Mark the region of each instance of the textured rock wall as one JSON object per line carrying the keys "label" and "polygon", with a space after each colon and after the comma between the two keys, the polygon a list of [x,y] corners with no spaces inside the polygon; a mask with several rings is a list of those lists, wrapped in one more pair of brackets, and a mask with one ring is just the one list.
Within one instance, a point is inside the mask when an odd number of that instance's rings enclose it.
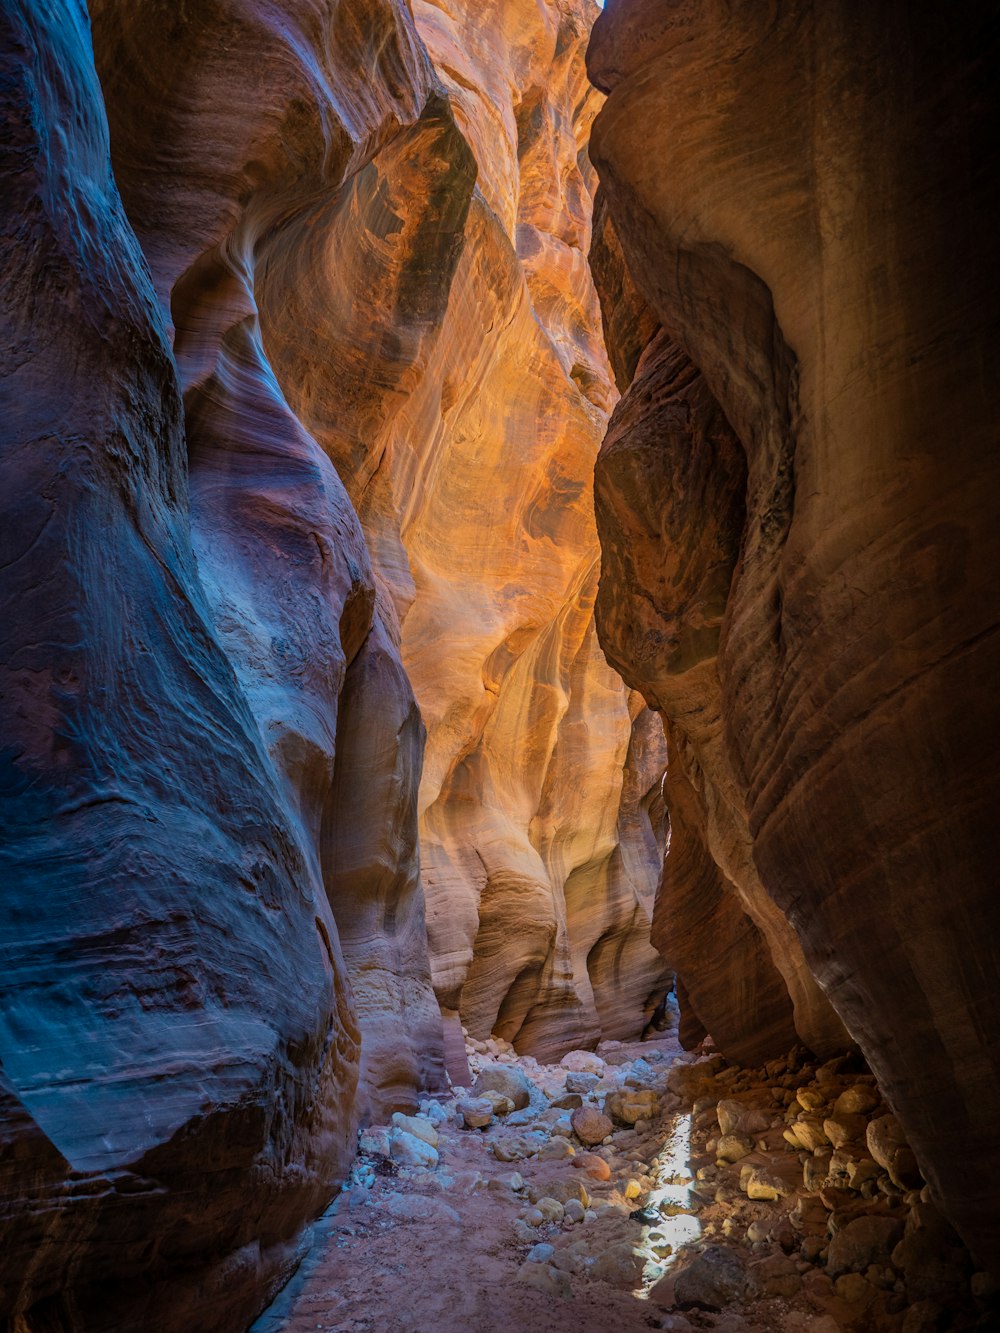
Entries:
{"label": "textured rock wall", "polygon": [[495,1030],[522,1050],[544,1055],[606,1036],[634,1035],[664,988],[664,967],[647,940],[663,749],[638,700],[630,703],[596,643],[592,609],[599,569],[591,490],[592,467],[613,395],[588,264],[592,173],[585,149],[598,98],[587,84],[582,58],[595,7],[583,1],[478,5],[470,2],[447,9],[418,2],[416,20],[478,165],[478,183],[470,206],[466,244],[427,377],[402,415],[396,438],[407,440],[414,462],[396,473],[404,482],[401,529],[414,579],[414,598],[403,625],[403,654],[429,730],[421,806],[421,836],[436,990],[478,1037]]}
{"label": "textured rock wall", "polygon": [[[591,9],[581,2],[442,9],[394,0],[224,0],[204,5],[94,0],[67,0],[41,8],[10,0],[1,9],[7,139],[3,156],[4,784],[3,1154],[0,1307],[23,1328],[239,1328],[293,1263],[301,1224],[327,1201],[349,1158],[358,1117],[406,1103],[442,1076],[441,1002],[484,1035],[494,1028],[534,1051],[638,1033],[667,976],[647,937],[662,818],[663,743],[654,717],[603,662],[592,620],[598,560],[589,475],[613,396],[588,267],[590,170],[584,149],[596,103],[582,66]],[[431,960],[418,862],[418,804],[428,872]]]}
{"label": "textured rock wall", "polygon": [[[2,1307],[18,1328],[238,1327],[289,1262],[301,1221],[321,1206],[351,1153],[358,1042],[345,968],[308,824],[318,812],[303,775],[316,753],[305,733],[334,708],[346,658],[335,618],[365,584],[343,559],[332,565],[322,595],[334,618],[295,715],[258,683],[252,653],[274,565],[251,578],[254,528],[220,522],[219,540],[233,542],[232,610],[220,625],[219,594],[196,556],[198,481],[189,496],[181,397],[163,313],[110,171],[107,129],[82,5],[3,7],[3,278],[4,431],[3,435],[4,965],[0,974],[4,1099]],[[332,472],[310,500],[327,526],[349,514]],[[287,488],[294,488],[300,435],[282,418],[268,447],[288,460]],[[234,466],[215,474],[227,504],[241,504],[238,422]],[[249,329],[226,367],[234,382],[254,365],[255,342]],[[253,518],[298,554],[283,507]]]}
{"label": "textured rock wall", "polygon": [[586,81],[583,57],[593,9],[577,0],[559,5],[415,6],[417,25],[444,90],[413,129],[394,138],[328,202],[268,239],[261,313],[264,340],[290,404],[333,460],[362,521],[379,581],[399,620],[402,656],[428,730],[419,826],[434,980],[440,1003],[482,1038],[495,1030],[525,1050],[557,1052],[599,1037],[636,1034],[666,985],[665,966],[647,941],[661,821],[656,797],[665,756],[650,719],[607,667],[595,638],[592,609],[599,569],[589,477],[613,396],[589,267],[591,170],[584,149],[598,98]]}
{"label": "textured rock wall", "polygon": [[[936,1193],[984,1263],[997,1263],[998,1108],[996,817],[988,795],[997,785],[996,484],[995,401],[980,368],[996,358],[993,140],[989,76],[997,36],[986,5],[918,17],[907,6],[695,4],[618,0],[596,24],[588,62],[596,84],[610,94],[591,139],[614,233],[598,257],[612,339],[624,300],[660,325],[617,412],[597,475],[605,566],[598,610],[609,657],[668,715],[672,757],[698,798],[684,834],[698,845],[665,883],[661,919],[692,921],[686,905],[697,876],[724,879],[764,938],[793,1000],[799,1033],[831,1028],[798,963],[757,915],[775,905],[797,936],[809,968],[877,1073]],[[685,972],[692,1005],[710,1021],[731,1025],[733,1006]],[[640,350],[628,340],[615,365],[629,374]]]}

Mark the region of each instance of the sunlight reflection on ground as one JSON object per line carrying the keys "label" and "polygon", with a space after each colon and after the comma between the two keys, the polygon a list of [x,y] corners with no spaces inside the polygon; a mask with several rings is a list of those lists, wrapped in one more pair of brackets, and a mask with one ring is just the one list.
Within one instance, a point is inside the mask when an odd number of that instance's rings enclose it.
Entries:
{"label": "sunlight reflection on ground", "polygon": [[[661,1211],[661,1221],[655,1225],[642,1228],[642,1235],[637,1248],[645,1259],[644,1277],[646,1285],[659,1280],[674,1263],[680,1250],[697,1239],[702,1231],[697,1218],[689,1213],[691,1197],[690,1145],[691,1115],[677,1115],[667,1138],[653,1162],[654,1187],[649,1193],[646,1206]],[[635,1289],[634,1294],[642,1300],[648,1297],[649,1285]],[[664,1252],[668,1246],[672,1248],[669,1254]]]}

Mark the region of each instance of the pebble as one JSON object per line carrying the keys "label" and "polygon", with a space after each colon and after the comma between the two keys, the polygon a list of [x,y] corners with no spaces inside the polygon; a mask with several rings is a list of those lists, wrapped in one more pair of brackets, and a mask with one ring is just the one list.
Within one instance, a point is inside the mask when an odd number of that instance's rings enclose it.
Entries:
{"label": "pebble", "polygon": [[533,1245],[532,1249],[528,1253],[526,1257],[526,1262],[533,1263],[548,1263],[552,1258],[555,1252],[554,1246],[545,1242],[540,1242]]}

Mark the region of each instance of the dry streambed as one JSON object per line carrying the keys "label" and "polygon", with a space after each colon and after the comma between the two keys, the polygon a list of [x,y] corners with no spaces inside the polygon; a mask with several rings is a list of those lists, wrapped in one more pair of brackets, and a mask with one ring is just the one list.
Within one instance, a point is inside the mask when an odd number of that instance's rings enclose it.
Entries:
{"label": "dry streambed", "polygon": [[757,1070],[742,1070],[717,1055],[692,1057],[667,1038],[569,1053],[558,1066],[542,1066],[499,1042],[469,1043],[474,1086],[362,1133],[352,1179],[316,1228],[311,1253],[292,1282],[255,1326],[255,1333],[381,1330],[404,1333],[503,1333],[523,1326],[551,1333],[655,1328],[777,1331],[781,1333],[920,1333],[1000,1327],[996,1292],[937,1211],[901,1133],[865,1067],[849,1056],[817,1067],[801,1052]]}

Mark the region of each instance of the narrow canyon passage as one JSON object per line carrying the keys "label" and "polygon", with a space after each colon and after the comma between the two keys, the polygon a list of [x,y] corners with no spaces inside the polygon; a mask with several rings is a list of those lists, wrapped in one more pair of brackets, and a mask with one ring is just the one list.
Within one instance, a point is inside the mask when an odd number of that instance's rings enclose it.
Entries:
{"label": "narrow canyon passage", "polygon": [[606,0],[0,0],[2,375],[0,522],[0,1320],[9,1331],[505,1333],[508,1328],[918,1333],[1000,1329],[1000,990],[997,445],[993,6],[922,16],[895,0]]}

